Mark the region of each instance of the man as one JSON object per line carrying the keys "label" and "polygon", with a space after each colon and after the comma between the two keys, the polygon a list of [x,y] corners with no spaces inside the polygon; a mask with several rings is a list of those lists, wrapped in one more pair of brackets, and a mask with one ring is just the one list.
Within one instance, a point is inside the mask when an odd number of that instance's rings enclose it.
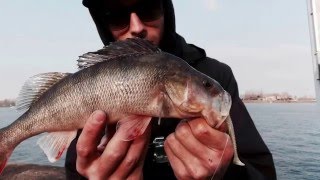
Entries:
{"label": "man", "polygon": [[[226,128],[225,124],[218,129],[214,129],[208,125],[204,119],[199,118],[188,121],[181,121],[163,118],[161,122],[153,121],[144,134],[132,141],[123,141],[115,135],[109,137],[105,150],[101,152],[97,147],[100,141],[101,134],[104,130],[105,125],[108,124],[108,132],[115,132],[108,122],[107,115],[101,111],[95,111],[88,120],[78,139],[73,141],[68,151],[66,162],[67,177],[74,180],[78,174],[90,179],[185,179],[217,179],[221,178],[228,179],[276,179],[275,170],[271,154],[258,133],[243,103],[239,97],[237,84],[230,67],[216,60],[207,57],[204,50],[193,45],[187,44],[183,38],[175,32],[175,20],[173,6],[171,0],[83,0],[83,4],[88,8],[95,23],[102,41],[106,45],[113,41],[136,37],[149,40],[163,50],[182,58],[195,68],[218,81],[226,91],[230,93],[233,102],[230,113],[234,125],[240,159],[246,164],[242,167],[232,164],[233,148],[230,138],[226,133]],[[165,137],[164,148],[169,163],[158,162],[155,156],[156,152],[152,142],[156,137]]]}

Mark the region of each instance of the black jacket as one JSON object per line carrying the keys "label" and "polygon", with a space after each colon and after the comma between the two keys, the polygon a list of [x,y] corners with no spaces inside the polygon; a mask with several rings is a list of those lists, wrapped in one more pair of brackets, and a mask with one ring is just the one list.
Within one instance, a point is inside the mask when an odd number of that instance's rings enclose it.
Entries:
{"label": "black jacket", "polygon": [[[259,134],[245,106],[239,97],[239,95],[237,83],[230,67],[214,59],[207,57],[204,50],[193,45],[186,43],[184,39],[175,32],[174,12],[171,0],[163,0],[165,11],[165,31],[164,40],[160,43],[160,48],[182,58],[195,68],[218,81],[225,90],[229,92],[232,97],[232,105],[230,114],[233,122],[240,160],[246,164],[242,167],[231,164],[226,173],[224,179],[250,179],[254,180],[263,179],[276,179],[276,174],[272,156],[270,152]],[[150,144],[144,166],[144,179],[175,179],[173,172],[168,163],[155,163],[153,157],[154,149],[150,141]],[[102,41],[106,45],[113,40],[108,31],[102,26],[99,15],[102,6],[97,4],[102,3],[98,0],[84,0],[83,4],[88,7],[95,22]],[[162,120],[159,126],[156,121],[153,121],[151,142],[155,137],[163,136],[165,137],[174,131],[178,121],[172,120]],[[66,171],[69,179],[74,179],[80,177],[76,171],[75,165],[76,157],[76,152],[75,148],[77,137],[71,144],[66,157]]]}

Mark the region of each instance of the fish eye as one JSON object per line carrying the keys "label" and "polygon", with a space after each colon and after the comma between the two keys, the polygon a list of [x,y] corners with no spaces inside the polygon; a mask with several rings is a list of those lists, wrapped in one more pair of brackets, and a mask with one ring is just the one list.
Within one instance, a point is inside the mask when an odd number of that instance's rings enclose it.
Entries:
{"label": "fish eye", "polygon": [[208,80],[204,80],[203,82],[203,86],[206,88],[211,88],[212,86],[212,85]]}

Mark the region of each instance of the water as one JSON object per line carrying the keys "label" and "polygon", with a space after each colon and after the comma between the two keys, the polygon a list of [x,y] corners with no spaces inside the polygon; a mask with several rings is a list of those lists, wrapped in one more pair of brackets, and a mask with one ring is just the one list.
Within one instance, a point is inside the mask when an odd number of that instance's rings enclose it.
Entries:
{"label": "water", "polygon": [[[246,104],[258,130],[273,154],[275,164],[277,172],[278,179],[291,180],[301,179],[310,180],[319,180],[320,178],[320,108],[311,103],[299,104],[294,103],[292,104]],[[48,161],[40,149],[36,144],[37,137],[35,137],[25,141],[17,147],[8,162],[21,163],[52,164]],[[13,108],[0,108],[0,127],[6,126],[11,122],[16,119],[19,115]],[[53,165],[63,166],[64,162],[64,158]]]}
{"label": "water", "polygon": [[261,135],[265,141],[273,155],[274,160],[277,172],[278,179],[293,180],[301,179],[310,180],[320,180],[320,107],[315,104],[310,103],[302,104],[297,104],[293,103],[291,104],[246,104],[247,107]]}

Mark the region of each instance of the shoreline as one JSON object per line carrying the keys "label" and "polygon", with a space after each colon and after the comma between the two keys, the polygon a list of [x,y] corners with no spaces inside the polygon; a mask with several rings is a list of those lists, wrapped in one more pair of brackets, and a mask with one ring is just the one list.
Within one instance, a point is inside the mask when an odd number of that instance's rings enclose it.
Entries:
{"label": "shoreline", "polygon": [[35,180],[66,180],[65,169],[64,167],[53,166],[47,165],[27,164],[8,164],[4,169],[4,170],[0,176],[0,180],[18,180],[22,179]]}

